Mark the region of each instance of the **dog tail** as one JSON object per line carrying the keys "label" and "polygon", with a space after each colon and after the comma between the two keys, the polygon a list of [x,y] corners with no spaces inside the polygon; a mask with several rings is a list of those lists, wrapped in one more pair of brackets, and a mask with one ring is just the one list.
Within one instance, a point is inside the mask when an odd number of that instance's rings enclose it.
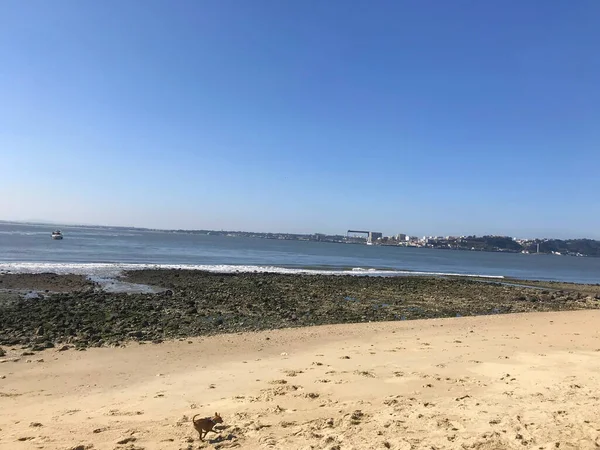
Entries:
{"label": "dog tail", "polygon": [[202,414],[197,414],[193,416],[192,421],[194,424],[196,421],[196,417],[201,415]]}

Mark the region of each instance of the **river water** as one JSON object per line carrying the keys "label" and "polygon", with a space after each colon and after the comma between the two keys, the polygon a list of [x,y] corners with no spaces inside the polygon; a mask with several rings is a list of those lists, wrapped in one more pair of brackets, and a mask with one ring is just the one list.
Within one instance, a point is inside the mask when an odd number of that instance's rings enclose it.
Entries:
{"label": "river water", "polygon": [[534,280],[552,280],[585,283],[600,283],[600,258],[547,255],[531,255],[503,253],[357,245],[217,236],[99,227],[62,226],[64,240],[52,240],[50,234],[55,226],[0,223],[0,272],[34,272],[79,273],[98,276],[113,276],[123,269],[154,267],[177,267],[199,269],[221,272],[250,271],[266,271],[286,273],[367,274],[371,275],[438,274],[475,275],[485,277],[506,277]]}

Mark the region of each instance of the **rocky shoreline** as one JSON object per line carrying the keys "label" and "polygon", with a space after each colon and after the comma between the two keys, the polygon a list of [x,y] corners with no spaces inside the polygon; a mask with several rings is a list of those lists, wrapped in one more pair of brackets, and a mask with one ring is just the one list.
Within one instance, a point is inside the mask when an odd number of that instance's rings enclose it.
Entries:
{"label": "rocky shoreline", "polygon": [[[131,341],[159,343],[163,340],[228,333],[328,324],[403,320],[492,314],[589,309],[600,309],[600,296],[576,290],[532,288],[464,279],[433,277],[373,277],[252,273],[220,274],[189,270],[142,270],[124,273],[123,281],[161,287],[163,292],[152,294],[106,293],[94,283],[80,276],[47,274],[0,274],[0,346],[19,346],[35,351],[58,346],[64,349],[122,345]],[[34,297],[21,295],[26,287],[43,291],[43,295]]]}

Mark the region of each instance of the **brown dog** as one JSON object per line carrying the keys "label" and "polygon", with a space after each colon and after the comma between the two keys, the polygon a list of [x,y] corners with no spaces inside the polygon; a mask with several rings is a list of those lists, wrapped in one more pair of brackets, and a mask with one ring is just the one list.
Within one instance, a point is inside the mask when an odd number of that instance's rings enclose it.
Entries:
{"label": "brown dog", "polygon": [[215,425],[219,423],[223,423],[223,420],[219,414],[215,413],[214,417],[209,417],[201,418],[196,420],[196,417],[200,414],[196,414],[192,419],[193,425],[196,430],[199,434],[201,442],[207,433],[211,431],[217,433],[213,429]]}

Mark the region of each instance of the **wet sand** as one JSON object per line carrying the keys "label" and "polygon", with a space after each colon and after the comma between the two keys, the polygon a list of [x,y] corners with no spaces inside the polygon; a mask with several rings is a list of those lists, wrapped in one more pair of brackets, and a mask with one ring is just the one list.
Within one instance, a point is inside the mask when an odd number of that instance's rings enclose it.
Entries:
{"label": "wet sand", "polygon": [[[600,352],[599,310],[410,321],[335,325],[223,335],[117,348],[96,348],[81,352],[50,349],[12,361],[21,351],[9,349],[0,366],[0,449],[192,449],[203,448],[282,449],[535,449],[591,449],[600,446]],[[195,414],[209,415],[218,410],[225,423],[202,444],[188,420]]]}

